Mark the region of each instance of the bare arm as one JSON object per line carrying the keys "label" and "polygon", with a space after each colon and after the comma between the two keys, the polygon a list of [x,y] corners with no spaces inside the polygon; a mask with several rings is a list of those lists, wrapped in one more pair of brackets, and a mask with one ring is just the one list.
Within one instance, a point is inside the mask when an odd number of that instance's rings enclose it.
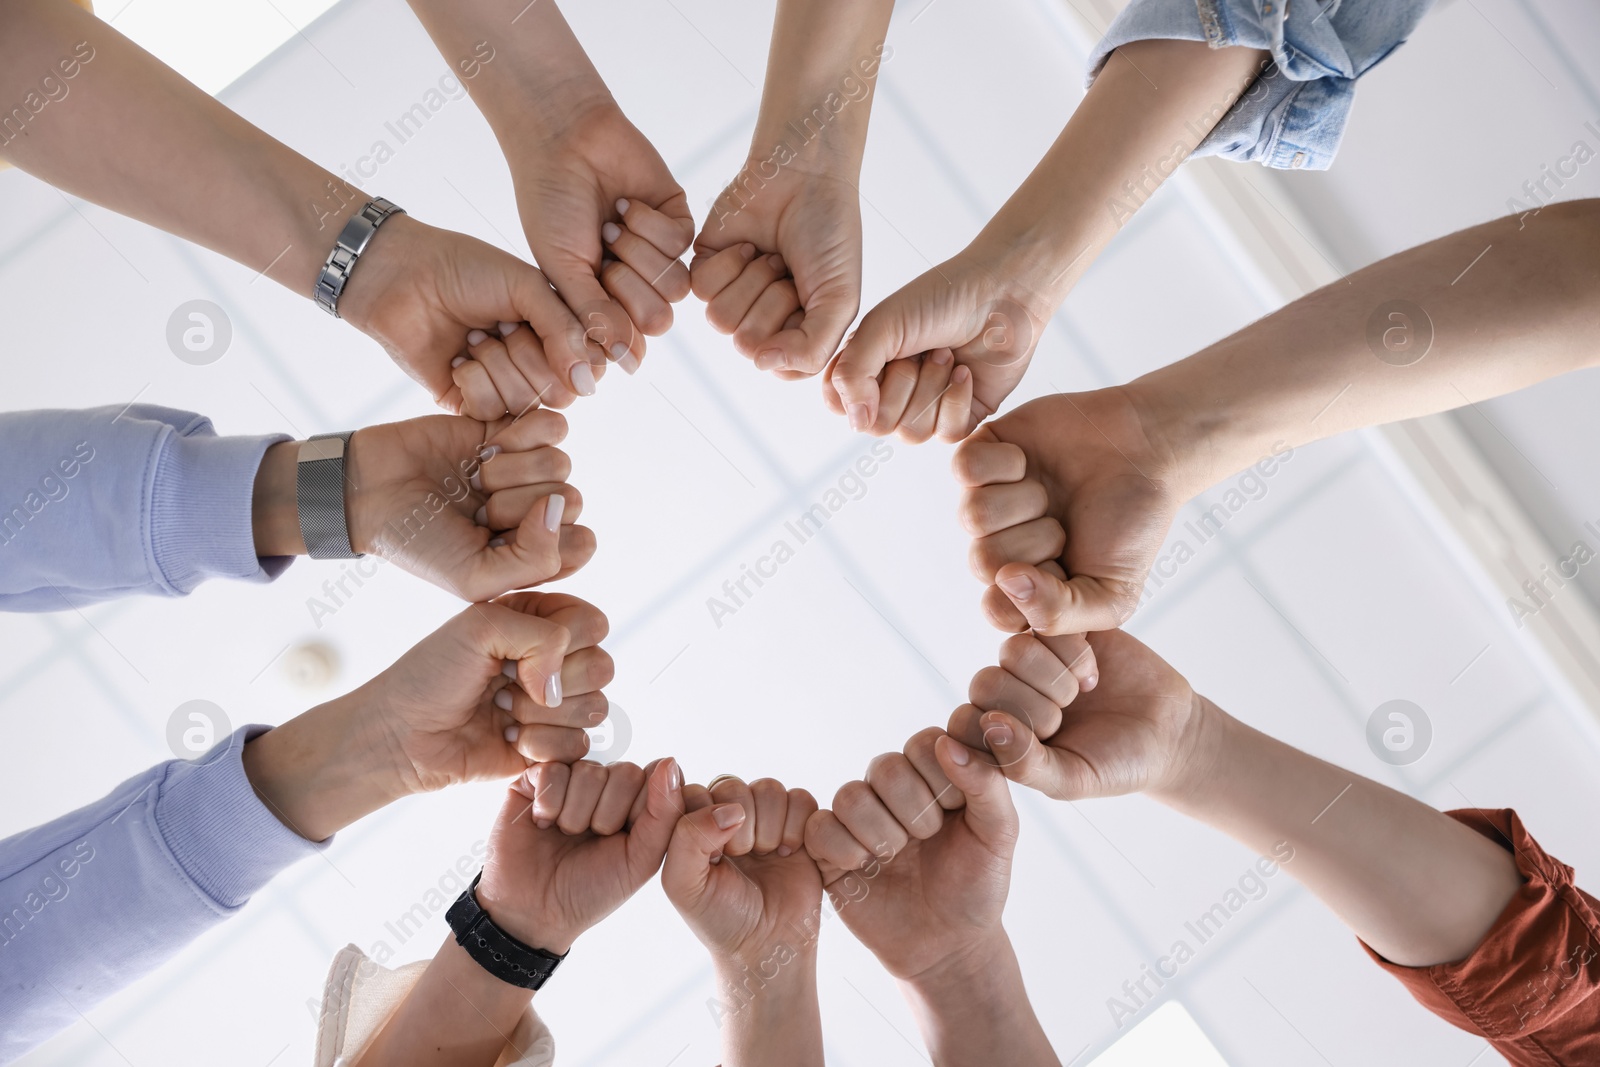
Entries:
{"label": "bare arm", "polygon": [[1482,224],[1396,254],[1325,287],[1198,353],[1137,380],[1129,386],[1176,452],[1189,495],[1242,468],[1281,441],[1294,447],[1342,432],[1464,406],[1600,362],[1600,199],[1557,204],[1530,218],[1512,216]]}
{"label": "bare arm", "polygon": [[[47,73],[60,78],[67,94],[22,126],[7,126],[0,151],[9,162],[56,187],[214,250],[308,297],[344,220],[364,205],[369,196],[251,125],[99,19],[72,4],[38,0],[6,0],[0,7],[0,100],[22,101]],[[58,62],[76,59],[77,74],[68,80]]]}
{"label": "bare arm", "polygon": [[[1191,41],[1145,40],[1116,50],[1044,158],[965,250],[900,289],[866,314],[832,371],[827,402],[848,417],[853,428],[881,435],[896,431],[914,443],[934,434],[957,441],[999,408],[1024,375],[1041,331],[1081,276],[1122,227],[1178,167],[1257,77],[1268,57],[1264,51],[1238,47],[1216,49]],[[913,395],[909,380],[919,380],[918,396],[940,397],[940,413]],[[917,358],[937,351],[941,358],[932,364]]]}
{"label": "bare arm", "polygon": [[1283,868],[1313,892],[1363,940],[1386,959],[1404,966],[1421,967],[1461,960],[1481,942],[1522,883],[1511,852],[1446,815],[1406,795],[1293,748],[1243,724],[1200,697],[1203,708],[1198,740],[1186,774],[1174,789],[1157,793],[1157,799],[1221,830],[1265,856],[1293,849]]}

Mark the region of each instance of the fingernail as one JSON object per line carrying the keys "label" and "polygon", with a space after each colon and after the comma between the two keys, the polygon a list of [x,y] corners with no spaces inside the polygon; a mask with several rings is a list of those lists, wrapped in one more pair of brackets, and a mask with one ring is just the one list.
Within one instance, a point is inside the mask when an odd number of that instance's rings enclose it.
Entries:
{"label": "fingernail", "polygon": [[949,349],[938,349],[933,352],[930,357],[934,364],[942,366],[951,362],[953,355]]}
{"label": "fingernail", "polygon": [[497,444],[489,444],[482,447],[479,452],[479,456],[480,462],[486,462],[502,452],[502,447]]}
{"label": "fingernail", "polygon": [[503,662],[502,673],[503,675],[514,680],[518,678],[518,665],[516,660],[506,660]]}
{"label": "fingernail", "polygon": [[558,707],[562,701],[562,692],[559,674],[553,674],[547,680],[545,688],[545,703],[548,708]]}
{"label": "fingernail", "polygon": [[716,807],[713,813],[714,819],[718,827],[722,829],[728,829],[736,826],[744,820],[745,814],[741,805],[735,804],[724,804]]}
{"label": "fingernail", "polygon": [[487,332],[481,329],[471,329],[467,335],[467,340],[470,346],[476,346],[482,343],[489,338]]}
{"label": "fingernail", "polygon": [[482,526],[487,526],[487,510],[485,505],[478,508],[474,515],[474,520],[477,525]]}
{"label": "fingernail", "polygon": [[1098,683],[1098,674],[1091,674],[1084,679],[1080,686],[1080,691],[1086,692],[1095,688]]}
{"label": "fingernail", "polygon": [[958,766],[966,766],[970,761],[970,753],[966,747],[952,739],[947,747],[951,761]]}
{"label": "fingernail", "polygon": [[669,790],[681,790],[683,782],[681,767],[677,763],[675,759],[669,759],[668,786]]}
{"label": "fingernail", "polygon": [[739,246],[739,252],[742,258],[748,262],[754,259],[756,253],[756,249],[754,245],[750,243],[744,243]]}
{"label": "fingernail", "polygon": [[517,724],[513,724],[506,727],[503,735],[505,740],[509,743],[515,743],[520,735],[520,728]]}
{"label": "fingernail", "polygon": [[481,480],[479,470],[475,469],[468,477],[469,484],[474,490],[481,491]]}
{"label": "fingernail", "polygon": [[519,328],[520,323],[512,322],[499,322],[497,328],[502,338],[509,336]]}
{"label": "fingernail", "polygon": [[629,351],[624,351],[624,353],[616,358],[616,364],[626,373],[631,376],[635,374],[640,366],[640,360]]}
{"label": "fingernail", "polygon": [[507,688],[502,688],[495,693],[493,699],[495,706],[505,711],[512,711],[513,699],[511,694]]}
{"label": "fingernail", "polygon": [[781,857],[787,857],[791,855],[793,851],[788,845],[780,845],[777,850],[777,854]]}
{"label": "fingernail", "polygon": [[452,360],[451,364],[452,370],[467,362],[467,357],[463,355],[458,355]]}
{"label": "fingernail", "polygon": [[497,548],[505,546],[507,543],[506,538],[497,536],[491,539],[488,543],[488,547],[493,548]]}
{"label": "fingernail", "polygon": [[781,271],[785,270],[783,257],[780,254],[774,253],[768,257],[768,263],[775,271]]}
{"label": "fingernail", "polygon": [[720,864],[723,855],[720,852],[712,855],[709,862],[711,866]]}
{"label": "fingernail", "polygon": [[593,395],[596,390],[596,385],[594,375],[587,363],[577,363],[571,368],[570,375],[572,388],[578,395],[587,397]]}
{"label": "fingernail", "polygon": [[619,198],[615,204],[615,208],[620,215],[625,215],[631,205],[629,200],[624,198]]}
{"label": "fingernail", "polygon": [[602,235],[603,239],[607,244],[614,243],[621,235],[621,228],[614,223],[608,221],[602,225]]}
{"label": "fingernail", "polygon": [[564,512],[565,504],[564,495],[558,493],[550,495],[546,505],[544,523],[547,532],[554,534],[558,532]]}
{"label": "fingernail", "polygon": [[1001,588],[1014,600],[1024,601],[1030,599],[1035,593],[1035,584],[1031,578],[1025,575],[1014,575],[997,581]]}
{"label": "fingernail", "polygon": [[866,430],[869,424],[868,409],[865,404],[856,404],[848,406],[848,418],[851,429],[858,432]]}
{"label": "fingernail", "polygon": [[545,818],[535,820],[535,824],[539,830],[548,830],[553,824],[553,820]]}
{"label": "fingernail", "polygon": [[965,383],[970,377],[970,371],[966,366],[962,365],[957,367],[952,374],[952,381],[956,383]]}
{"label": "fingernail", "polygon": [[755,360],[755,365],[759,370],[768,371],[782,367],[786,362],[783,350],[776,348],[769,348],[758,353]]}

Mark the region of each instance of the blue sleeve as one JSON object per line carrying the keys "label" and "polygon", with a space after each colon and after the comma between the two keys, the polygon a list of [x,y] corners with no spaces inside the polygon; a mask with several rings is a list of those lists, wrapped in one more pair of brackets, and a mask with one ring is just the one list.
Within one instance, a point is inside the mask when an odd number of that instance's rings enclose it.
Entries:
{"label": "blue sleeve", "polygon": [[73,1023],[103,999],[154,970],[200,934],[235,913],[279,871],[326,846],[304,840],[275,818],[253,791],[240,761],[244,743],[267,729],[255,725],[240,729],[197,760],[162,763],[127,781],[102,800],[56,820],[0,841],[0,1064],[9,1063]]}
{"label": "blue sleeve", "polygon": [[1327,169],[1336,155],[1351,108],[1356,80],[1403,43],[1429,8],[1433,0],[1132,0],[1113,22],[1090,56],[1090,83],[1117,47],[1143,39],[1171,39],[1204,42],[1214,48],[1241,46],[1269,51],[1273,62],[1239,98],[1217,100],[1209,112],[1196,113],[1197,123],[1217,123],[1192,154],[1217,155],[1239,161],[1257,161],[1277,169]]}
{"label": "blue sleeve", "polygon": [[255,476],[267,448],[286,436],[218,437],[208,419],[196,414],[143,404],[82,410],[42,410],[0,414],[0,611],[54,611],[136,593],[182,597],[212,576],[267,581],[283,571],[290,558],[258,559],[254,550],[251,507]]}

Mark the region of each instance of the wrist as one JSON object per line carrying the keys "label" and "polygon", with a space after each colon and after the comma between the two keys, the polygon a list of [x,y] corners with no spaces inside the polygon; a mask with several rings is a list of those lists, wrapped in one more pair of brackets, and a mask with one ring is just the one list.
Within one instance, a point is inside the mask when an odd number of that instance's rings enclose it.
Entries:
{"label": "wrist", "polygon": [[1171,458],[1172,484],[1182,501],[1186,501],[1273,451],[1270,412],[1252,409],[1271,405],[1255,405],[1249,390],[1228,390],[1229,367],[1204,358],[1204,351],[1146,374],[1124,386],[1150,437]]}
{"label": "wrist", "polygon": [[1207,698],[1192,693],[1192,713],[1185,724],[1166,778],[1145,791],[1152,799],[1182,812],[1196,814],[1204,811],[1211,802],[1210,798],[1227,774],[1224,765],[1228,754],[1236,747],[1238,722]]}
{"label": "wrist", "polygon": [[935,964],[915,974],[900,978],[901,985],[919,1001],[930,1003],[957,1001],[972,997],[974,987],[992,980],[997,971],[997,961],[1015,960],[1008,934],[997,922],[979,934],[943,952]]}
{"label": "wrist", "polygon": [[1007,206],[991,218],[963,253],[989,265],[997,275],[1022,290],[1034,295],[1052,311],[1060,306],[1111,236],[1097,231],[1091,220],[1023,213]]}
{"label": "wrist", "polygon": [[263,557],[304,555],[306,551],[298,520],[297,482],[298,441],[276,443],[268,448],[257,471],[253,489],[251,518],[256,556]]}
{"label": "wrist", "polygon": [[412,792],[388,749],[369,727],[372,716],[358,691],[317,707],[252,740],[244,748],[242,764],[256,793],[284,824],[308,840],[321,841],[360,818]]}
{"label": "wrist", "polygon": [[824,1063],[815,945],[798,949],[793,956],[773,954],[764,967],[747,967],[727,956],[715,959],[716,1001],[725,1067],[808,1067]]}
{"label": "wrist", "polygon": [[565,930],[550,922],[517,906],[517,892],[514,886],[501,886],[497,868],[492,864],[486,866],[475,893],[480,908],[499,929],[527,946],[557,955],[567,955],[582,930]]}

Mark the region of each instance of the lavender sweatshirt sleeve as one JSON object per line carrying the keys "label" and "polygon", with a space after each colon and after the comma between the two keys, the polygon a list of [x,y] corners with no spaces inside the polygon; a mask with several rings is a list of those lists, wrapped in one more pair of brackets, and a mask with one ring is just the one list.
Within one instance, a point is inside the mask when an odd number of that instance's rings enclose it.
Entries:
{"label": "lavender sweatshirt sleeve", "polygon": [[307,841],[284,826],[256,796],[240,761],[244,744],[268,728],[243,727],[197,760],[164,762],[128,780],[103,799],[49,823],[0,841],[0,1064],[9,1063],[71,1024],[104,998],[153,971],[201,933],[234,914],[278,872],[327,845]]}
{"label": "lavender sweatshirt sleeve", "polygon": [[250,515],[255,476],[267,448],[286,436],[219,437],[204,416],[153,405],[0,413],[0,611],[55,611],[136,593],[182,597],[213,576],[266,582],[286,568],[291,559],[256,557]]}

